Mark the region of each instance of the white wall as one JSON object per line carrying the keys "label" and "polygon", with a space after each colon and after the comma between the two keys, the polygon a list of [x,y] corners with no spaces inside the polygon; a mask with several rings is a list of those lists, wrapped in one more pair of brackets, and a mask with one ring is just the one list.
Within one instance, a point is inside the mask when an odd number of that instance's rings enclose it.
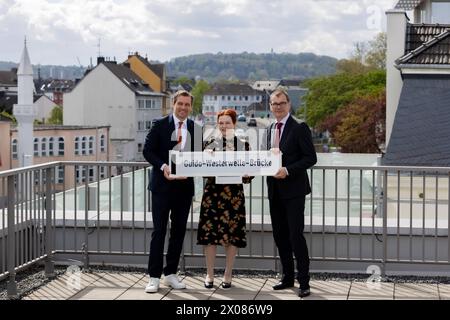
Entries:
{"label": "white wall", "polygon": [[405,54],[405,42],[407,22],[407,17],[405,12],[401,10],[390,10],[386,12],[387,18],[387,55],[386,59],[387,69],[386,98],[386,148],[388,144],[391,134],[395,116],[398,105],[403,83],[400,71],[394,66],[395,60],[401,57]]}
{"label": "white wall", "polygon": [[36,101],[34,103],[37,113],[35,119],[42,121],[42,119],[45,119],[46,121],[50,118],[52,109],[57,106],[57,105],[46,96],[44,96],[46,95],[42,96]]}
{"label": "white wall", "polygon": [[111,130],[110,135],[111,139],[135,139],[136,133],[136,106],[135,93],[131,90],[102,64],[93,69],[70,93],[64,93],[64,125],[111,125]]}

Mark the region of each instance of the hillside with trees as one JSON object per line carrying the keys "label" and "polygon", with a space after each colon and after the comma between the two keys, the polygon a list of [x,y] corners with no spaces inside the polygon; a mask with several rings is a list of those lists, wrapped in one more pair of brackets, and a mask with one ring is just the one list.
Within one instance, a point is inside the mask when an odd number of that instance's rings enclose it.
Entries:
{"label": "hillside with trees", "polygon": [[249,53],[245,52],[236,54],[201,54],[175,58],[167,62],[167,66],[168,74],[176,78],[183,77],[193,78],[199,77],[209,82],[215,82],[219,80],[256,80],[279,79],[297,79],[301,80],[335,73],[336,69],[337,59],[326,56],[320,56],[310,53],[306,53],[292,54],[288,53],[276,54],[274,53],[262,54]]}

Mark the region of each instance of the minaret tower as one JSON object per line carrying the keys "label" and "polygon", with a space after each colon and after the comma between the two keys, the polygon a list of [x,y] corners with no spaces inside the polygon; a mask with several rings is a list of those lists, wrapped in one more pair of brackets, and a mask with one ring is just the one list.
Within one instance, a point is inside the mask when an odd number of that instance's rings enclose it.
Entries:
{"label": "minaret tower", "polygon": [[36,112],[33,102],[34,83],[33,80],[33,72],[27,48],[26,40],[25,38],[24,48],[17,73],[18,83],[18,103],[14,105],[13,112],[18,124],[18,158],[20,167],[33,165],[33,124]]}

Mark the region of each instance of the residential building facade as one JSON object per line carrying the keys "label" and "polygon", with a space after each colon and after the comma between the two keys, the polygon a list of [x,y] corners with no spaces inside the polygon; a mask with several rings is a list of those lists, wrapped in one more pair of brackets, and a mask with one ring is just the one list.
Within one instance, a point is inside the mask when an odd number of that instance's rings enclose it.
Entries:
{"label": "residential building facade", "polygon": [[216,122],[216,116],[222,109],[234,109],[239,114],[246,114],[249,106],[254,103],[261,103],[263,100],[264,92],[255,90],[247,84],[215,84],[212,88],[204,94],[202,106],[203,115],[206,122]]}
{"label": "residential building facade", "polygon": [[129,65],[132,71],[136,74],[147,83],[154,92],[163,94],[162,97],[163,98],[162,111],[163,115],[167,115],[170,110],[171,105],[170,96],[168,93],[167,82],[166,69],[165,64],[159,64],[151,63],[146,56],[145,58],[141,56],[136,51],[135,53],[128,55],[128,59],[123,63]]}
{"label": "residential building facade", "polygon": [[[56,161],[110,161],[110,155],[113,151],[109,142],[110,136],[109,137],[110,129],[108,126],[69,126],[47,125],[34,126],[33,135],[33,165]],[[18,150],[19,140],[17,127],[8,122],[4,121],[0,123],[0,134],[7,139],[0,140],[0,154],[1,160],[0,171],[11,169],[19,167]],[[90,167],[88,173],[84,174],[85,167],[81,166],[75,168],[71,166],[66,169],[62,167],[57,168],[56,177],[58,188],[62,190],[62,184],[65,183],[66,189],[70,186],[81,184],[85,182],[85,176],[90,181],[94,181],[98,174],[100,178],[106,178],[108,173],[106,167]]]}
{"label": "residential building facade", "polygon": [[97,66],[86,74],[78,83],[71,92],[64,95],[65,103],[64,107],[63,120],[64,125],[81,125],[86,126],[101,125],[110,126],[110,139],[115,152],[111,160],[122,161],[144,161],[142,154],[143,147],[147,133],[151,126],[152,120],[162,116],[163,94],[154,92],[147,83],[131,70],[126,64],[122,65],[112,62],[100,60]]}

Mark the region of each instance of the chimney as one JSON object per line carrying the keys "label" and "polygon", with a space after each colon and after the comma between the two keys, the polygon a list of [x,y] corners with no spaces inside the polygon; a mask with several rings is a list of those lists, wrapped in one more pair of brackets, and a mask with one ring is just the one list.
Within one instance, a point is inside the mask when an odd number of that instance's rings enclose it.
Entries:
{"label": "chimney", "polygon": [[97,58],[97,65],[98,65],[103,62],[105,62],[105,57],[100,56],[98,57]]}
{"label": "chimney", "polygon": [[386,11],[387,21],[387,41],[386,64],[387,75],[386,80],[386,147],[389,142],[394,120],[399,101],[403,83],[400,71],[395,66],[395,60],[401,57],[405,54],[405,45],[408,20],[405,10],[394,9]]}

